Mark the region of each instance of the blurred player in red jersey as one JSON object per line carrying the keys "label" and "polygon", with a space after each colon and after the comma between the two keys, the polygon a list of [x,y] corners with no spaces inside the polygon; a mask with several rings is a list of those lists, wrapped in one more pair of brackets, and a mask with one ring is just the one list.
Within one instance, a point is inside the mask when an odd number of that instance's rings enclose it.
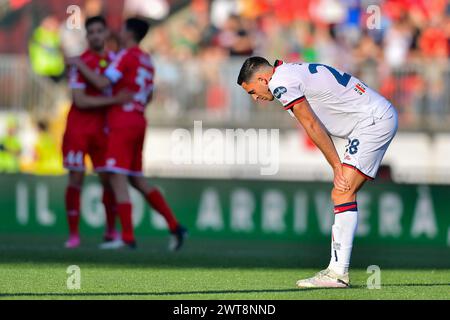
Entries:
{"label": "blurred player in red jersey", "polygon": [[132,207],[128,190],[128,182],[142,194],[150,205],[164,217],[172,235],[169,247],[172,251],[177,250],[181,247],[187,234],[187,230],[179,224],[176,218],[159,190],[148,185],[142,174],[142,152],[147,122],[144,114],[145,108],[151,99],[153,91],[154,67],[149,55],[139,48],[139,44],[148,32],[149,26],[147,22],[136,18],[130,18],[124,23],[120,37],[124,48],[107,69],[103,75],[93,72],[91,68],[80,60],[71,61],[91,83],[101,90],[113,86],[113,94],[128,91],[134,95],[131,103],[117,104],[109,108],[107,114],[108,136],[108,143],[105,166],[105,170],[111,173],[110,180],[117,204],[117,210],[122,226],[122,239],[103,244],[104,249],[114,249],[126,246],[133,248],[136,244],[132,223]]}
{"label": "blurred player in red jersey", "polygon": [[[99,174],[100,180],[103,186],[103,202],[106,213],[106,224],[105,241],[111,241],[117,238],[115,227],[115,205],[113,192],[108,182],[107,174],[98,172],[100,168],[104,166],[107,143],[107,138],[105,130],[106,124],[106,109],[85,110],[86,105],[107,106],[121,100],[111,96],[111,89],[99,90],[88,82],[85,78],[74,66],[71,70],[69,82],[73,97],[73,103],[69,112],[63,142],[64,167],[69,170],[69,179],[66,194],[65,201],[70,234],[69,238],[65,245],[68,249],[78,247],[80,243],[79,231],[80,205],[80,194],[84,178],[85,166],[85,156],[90,155],[94,168]],[[104,72],[113,59],[113,53],[104,51],[105,43],[109,33],[105,19],[99,16],[88,18],[85,24],[89,48],[80,58],[93,71],[100,74]]]}

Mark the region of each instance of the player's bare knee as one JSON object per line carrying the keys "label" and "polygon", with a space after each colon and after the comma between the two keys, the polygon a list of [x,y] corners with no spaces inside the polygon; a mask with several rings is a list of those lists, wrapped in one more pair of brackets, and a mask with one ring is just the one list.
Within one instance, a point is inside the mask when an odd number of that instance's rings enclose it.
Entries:
{"label": "player's bare knee", "polygon": [[356,195],[354,190],[353,188],[349,188],[351,189],[347,191],[341,191],[335,188],[333,188],[331,194],[331,198],[333,203],[335,204],[339,204],[343,203],[350,202],[354,201]]}
{"label": "player's bare knee", "polygon": [[135,178],[134,176],[128,176],[128,181],[133,188],[138,189],[138,183]]}
{"label": "player's bare knee", "polygon": [[84,173],[83,172],[73,171],[69,173],[69,185],[72,187],[81,188],[83,183],[84,175]]}
{"label": "player's bare knee", "polygon": [[140,182],[137,178],[138,177],[133,176],[129,176],[128,179],[129,182],[132,187],[142,193],[143,192],[142,190],[143,188]]}
{"label": "player's bare knee", "polygon": [[122,175],[118,174],[111,174],[110,179],[110,183],[111,187],[115,190],[120,190],[124,189],[127,185],[127,181],[125,176],[125,179]]}
{"label": "player's bare knee", "polygon": [[109,189],[111,188],[110,181],[110,177],[108,173],[99,173],[99,178],[100,182],[104,188],[108,188]]}
{"label": "player's bare knee", "polygon": [[130,179],[130,184],[131,182],[131,178],[133,182],[131,185],[143,194],[147,194],[149,191],[149,187],[147,184],[147,183],[142,177],[138,176],[131,176]]}
{"label": "player's bare knee", "polygon": [[140,191],[143,189],[143,186],[141,182],[138,177],[134,176],[129,176],[128,179],[131,186],[136,189]]}

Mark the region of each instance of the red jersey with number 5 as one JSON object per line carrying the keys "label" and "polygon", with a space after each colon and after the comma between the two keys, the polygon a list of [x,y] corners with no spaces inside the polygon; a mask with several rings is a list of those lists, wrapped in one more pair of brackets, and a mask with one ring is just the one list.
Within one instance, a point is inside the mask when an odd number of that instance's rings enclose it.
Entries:
{"label": "red jersey with number 5", "polygon": [[132,102],[122,105],[116,105],[109,108],[107,116],[107,122],[109,127],[126,127],[142,125],[146,125],[144,114],[145,108],[150,101],[153,93],[154,67],[149,55],[141,50],[138,46],[121,51],[113,62],[105,72],[105,76],[114,84],[113,89],[114,96],[121,91],[126,90],[135,94]]}
{"label": "red jersey with number 5", "polygon": [[[94,132],[103,131],[105,127],[106,108],[100,108],[92,110],[80,109],[73,103],[69,112],[67,120],[67,130],[74,130],[78,132]],[[69,85],[71,89],[80,89],[84,90],[86,94],[92,96],[111,95],[111,88],[101,91],[89,83],[79,71],[74,67],[70,70],[69,81]],[[79,58],[91,69],[102,75],[113,59],[113,54],[108,52],[104,55],[100,55],[93,51],[87,49]]]}

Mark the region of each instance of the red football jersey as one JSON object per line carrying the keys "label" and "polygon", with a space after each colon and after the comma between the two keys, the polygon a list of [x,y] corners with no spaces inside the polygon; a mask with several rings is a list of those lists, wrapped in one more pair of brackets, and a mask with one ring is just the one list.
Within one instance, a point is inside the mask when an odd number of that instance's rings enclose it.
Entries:
{"label": "red football jersey", "polygon": [[[106,114],[107,108],[101,108],[90,110],[84,109],[80,109],[73,103],[69,112],[67,120],[67,127],[71,130],[80,130],[91,132],[104,129],[106,120]],[[89,83],[81,73],[74,67],[70,70],[69,85],[71,89],[83,89],[87,95],[95,96],[106,95],[111,95],[112,91],[111,88],[101,91]],[[79,58],[90,68],[99,74],[103,74],[106,69],[110,64],[114,57],[112,53],[109,52],[102,56],[90,50],[86,50]]]}
{"label": "red football jersey", "polygon": [[145,53],[137,46],[121,51],[105,72],[105,76],[109,78],[112,83],[114,83],[113,90],[114,95],[123,90],[135,93],[133,101],[123,105],[116,105],[108,109],[107,122],[109,127],[126,127],[140,125],[145,125],[145,120],[144,113],[146,105],[149,103],[153,93],[154,67],[149,54]]}

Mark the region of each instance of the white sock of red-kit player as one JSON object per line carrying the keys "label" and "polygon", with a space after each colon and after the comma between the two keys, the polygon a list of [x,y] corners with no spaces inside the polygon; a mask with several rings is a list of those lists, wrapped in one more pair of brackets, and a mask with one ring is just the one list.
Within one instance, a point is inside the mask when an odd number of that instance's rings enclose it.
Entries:
{"label": "white sock of red-kit player", "polygon": [[356,202],[351,202],[334,206],[335,220],[334,224],[332,227],[331,258],[328,268],[339,274],[343,275],[348,272],[349,268],[354,236],[357,228],[358,219],[357,204]]}

